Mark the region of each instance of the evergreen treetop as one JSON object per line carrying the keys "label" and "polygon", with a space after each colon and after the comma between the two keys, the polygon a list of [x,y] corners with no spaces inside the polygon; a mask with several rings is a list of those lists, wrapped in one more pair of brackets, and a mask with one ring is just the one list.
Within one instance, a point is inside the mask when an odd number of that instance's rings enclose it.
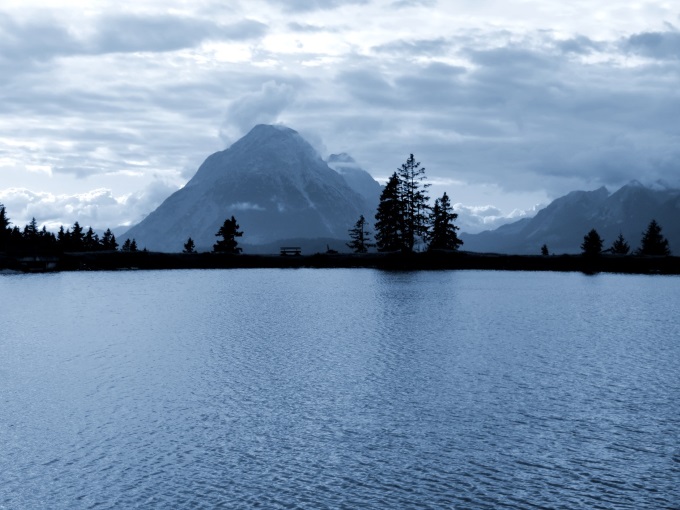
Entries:
{"label": "evergreen treetop", "polygon": [[9,245],[11,231],[9,227],[10,221],[6,214],[6,211],[4,205],[0,204],[0,252],[6,251]]}
{"label": "evergreen treetop", "polygon": [[609,250],[612,254],[621,255],[626,255],[630,252],[630,247],[621,233],[613,243]]}
{"label": "evergreen treetop", "polygon": [[83,249],[86,251],[97,251],[100,247],[100,243],[99,236],[93,231],[92,227],[89,227],[84,237],[83,242]]}
{"label": "evergreen treetop", "polygon": [[589,257],[598,256],[602,253],[603,241],[598,233],[594,228],[584,236],[584,240],[581,246],[583,256],[591,256]]}
{"label": "evergreen treetop", "polygon": [[350,248],[356,253],[366,253],[369,247],[375,246],[371,242],[370,234],[367,229],[367,222],[362,214],[353,228],[349,230],[349,234],[352,241],[346,244]]}
{"label": "evergreen treetop", "polygon": [[446,250],[457,250],[464,242],[458,238],[456,231],[460,229],[454,223],[458,216],[453,210],[448,196],[445,191],[443,196],[435,200],[431,216],[431,225],[430,242],[427,250],[433,250],[437,249]]}
{"label": "evergreen treetop", "polygon": [[403,224],[404,219],[402,203],[400,193],[399,177],[395,171],[389,179],[382,191],[376,215],[376,221],[375,226],[376,232],[375,239],[378,250],[382,252],[388,252],[402,250],[403,246],[403,242],[402,237],[404,229]]}
{"label": "evergreen treetop", "polygon": [[190,236],[185,244],[184,242],[183,249],[183,253],[189,254],[194,253],[195,253],[195,244],[192,238]]}
{"label": "evergreen treetop", "polygon": [[104,233],[100,241],[101,245],[101,249],[107,251],[113,251],[118,248],[118,244],[116,240],[115,236],[109,228]]}
{"label": "evergreen treetop", "polygon": [[7,215],[5,207],[3,204],[0,204],[0,234],[8,229],[10,224],[10,221]]}
{"label": "evergreen treetop", "polygon": [[643,233],[643,237],[641,242],[641,246],[638,252],[640,255],[661,256],[667,256],[671,254],[671,251],[667,240],[661,233],[662,229],[654,219],[653,219],[648,226],[646,231]]}
{"label": "evergreen treetop", "polygon": [[29,223],[24,228],[23,234],[25,238],[31,239],[35,239],[38,235],[39,231],[35,217],[33,217]]}
{"label": "evergreen treetop", "polygon": [[238,242],[236,241],[236,237],[240,237],[244,234],[239,230],[239,226],[234,216],[229,219],[226,219],[224,223],[215,235],[222,238],[215,243],[213,247],[213,252],[236,254],[241,253],[242,249],[238,246]]}
{"label": "evergreen treetop", "polygon": [[426,178],[425,169],[420,162],[416,162],[413,154],[410,154],[406,161],[397,172],[399,180],[399,193],[402,204],[403,225],[402,240],[402,250],[412,252],[418,238],[424,238],[428,235],[429,217],[429,207],[428,202],[429,198],[426,192],[429,185],[423,182]]}

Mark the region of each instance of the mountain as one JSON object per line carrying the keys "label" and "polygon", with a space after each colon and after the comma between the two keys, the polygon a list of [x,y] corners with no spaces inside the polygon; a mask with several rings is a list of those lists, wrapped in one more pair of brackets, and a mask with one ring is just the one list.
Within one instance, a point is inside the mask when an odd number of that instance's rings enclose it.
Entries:
{"label": "mountain", "polygon": [[519,254],[539,254],[541,245],[546,244],[551,253],[580,253],[580,246],[586,233],[593,227],[605,241],[604,245],[607,249],[621,232],[634,251],[638,247],[643,233],[652,219],[656,219],[663,229],[662,233],[668,238],[670,245],[680,252],[680,190],[659,186],[652,188],[646,187],[634,180],[611,195],[605,187],[592,191],[575,191],[555,200],[532,218],[526,218],[491,231],[460,235],[465,243],[463,247],[467,251]]}
{"label": "mountain", "polygon": [[181,251],[184,242],[191,236],[198,251],[209,251],[216,240],[215,234],[226,218],[235,216],[244,234],[239,243],[250,245],[262,245],[282,239],[302,238],[309,239],[318,238],[347,239],[347,232],[361,214],[374,214],[374,205],[352,188],[341,174],[329,167],[307,141],[294,130],[282,126],[258,125],[227,149],[209,156],[187,184],[168,198],[154,211],[119,239],[136,238],[138,246],[154,251]]}

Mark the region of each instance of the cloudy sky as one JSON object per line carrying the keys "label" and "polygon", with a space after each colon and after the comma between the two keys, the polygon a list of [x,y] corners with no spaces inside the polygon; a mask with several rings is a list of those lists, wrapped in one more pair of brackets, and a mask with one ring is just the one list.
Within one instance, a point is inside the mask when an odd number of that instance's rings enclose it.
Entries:
{"label": "cloudy sky", "polygon": [[616,188],[633,179],[680,184],[680,3],[660,0],[286,0],[89,0],[4,0],[0,6],[0,198],[13,222],[22,226],[33,217],[49,227],[76,221],[99,228],[135,223],[190,178],[207,155],[227,147],[257,123],[282,123],[299,131],[324,154],[346,151],[378,179],[386,178],[413,152],[426,169],[435,196],[447,189],[466,224],[495,224],[499,217],[518,215],[574,189]]}

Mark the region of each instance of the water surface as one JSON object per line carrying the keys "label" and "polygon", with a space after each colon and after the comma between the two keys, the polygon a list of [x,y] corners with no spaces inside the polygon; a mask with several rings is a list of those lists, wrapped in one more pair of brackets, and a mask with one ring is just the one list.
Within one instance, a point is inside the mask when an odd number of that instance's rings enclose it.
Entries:
{"label": "water surface", "polygon": [[163,508],[563,508],[680,508],[680,318],[680,279],[673,277],[492,272],[386,272],[374,270],[220,270],[74,273],[0,276],[0,509]]}

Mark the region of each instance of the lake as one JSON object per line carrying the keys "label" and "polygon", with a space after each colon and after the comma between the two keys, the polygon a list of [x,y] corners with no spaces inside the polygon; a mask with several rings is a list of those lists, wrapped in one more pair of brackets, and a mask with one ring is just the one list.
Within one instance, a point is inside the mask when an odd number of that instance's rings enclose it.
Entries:
{"label": "lake", "polygon": [[648,509],[680,508],[680,277],[477,271],[390,272],[366,269],[245,270],[90,272],[0,276],[0,509],[181,508],[353,509],[358,508],[555,508]]}

